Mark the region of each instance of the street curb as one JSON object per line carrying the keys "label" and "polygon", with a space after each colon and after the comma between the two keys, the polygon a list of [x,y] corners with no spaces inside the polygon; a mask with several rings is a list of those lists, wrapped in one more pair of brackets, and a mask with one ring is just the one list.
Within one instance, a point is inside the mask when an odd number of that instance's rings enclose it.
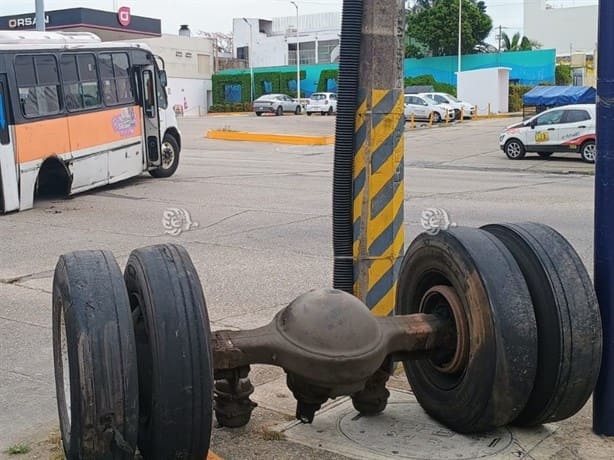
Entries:
{"label": "street curb", "polygon": [[259,142],[304,145],[327,145],[334,144],[334,135],[326,136],[287,135],[285,134],[261,133],[237,131],[217,130],[209,130],[204,137],[211,139],[223,140],[244,141]]}
{"label": "street curb", "polygon": [[207,112],[206,116],[210,116],[214,117],[219,116],[248,116],[252,114],[254,112]]}

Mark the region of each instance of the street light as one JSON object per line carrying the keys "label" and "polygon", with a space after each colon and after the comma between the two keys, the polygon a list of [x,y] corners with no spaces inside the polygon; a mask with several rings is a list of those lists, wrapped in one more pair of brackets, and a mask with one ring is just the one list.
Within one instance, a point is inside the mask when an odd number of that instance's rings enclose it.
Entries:
{"label": "street light", "polygon": [[299,105],[303,110],[301,105],[300,78],[300,65],[299,32],[299,8],[296,2],[292,1],[290,3],[294,5],[296,9],[296,50],[297,72],[297,94]]}
{"label": "street light", "polygon": [[35,0],[35,9],[36,31],[45,31],[45,15],[44,0]]}
{"label": "street light", "polygon": [[462,0],[459,0],[458,24],[458,65],[457,86],[458,90],[458,78],[460,77],[461,69],[462,37]]}
{"label": "street light", "polygon": [[254,80],[252,60],[253,45],[252,40],[253,34],[252,25],[245,17],[241,18],[246,22],[249,27],[250,31],[249,47],[248,56],[250,71],[250,99],[253,104],[254,98]]}

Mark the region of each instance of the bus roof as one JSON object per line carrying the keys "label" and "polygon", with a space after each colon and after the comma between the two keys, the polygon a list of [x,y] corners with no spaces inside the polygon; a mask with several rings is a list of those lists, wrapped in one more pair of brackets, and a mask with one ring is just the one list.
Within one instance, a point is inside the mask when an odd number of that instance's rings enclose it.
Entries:
{"label": "bus roof", "polygon": [[0,51],[5,50],[9,50],[14,51],[18,50],[55,49],[81,49],[85,48],[89,49],[106,48],[142,48],[150,51],[150,47],[142,43],[132,42],[102,42],[98,36],[92,33],[86,32],[53,32],[31,31],[0,31]]}

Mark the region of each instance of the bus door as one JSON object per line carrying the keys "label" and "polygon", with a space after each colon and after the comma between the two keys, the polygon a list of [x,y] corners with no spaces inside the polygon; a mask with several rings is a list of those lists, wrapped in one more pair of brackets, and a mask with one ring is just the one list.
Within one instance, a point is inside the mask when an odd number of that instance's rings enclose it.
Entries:
{"label": "bus door", "polygon": [[7,212],[19,209],[19,197],[16,160],[12,141],[10,107],[6,75],[0,75],[0,213]]}
{"label": "bus door", "polygon": [[155,67],[152,65],[141,67],[140,76],[140,90],[141,104],[143,108],[144,129],[146,156],[148,166],[161,166],[160,143],[160,123],[156,87]]}

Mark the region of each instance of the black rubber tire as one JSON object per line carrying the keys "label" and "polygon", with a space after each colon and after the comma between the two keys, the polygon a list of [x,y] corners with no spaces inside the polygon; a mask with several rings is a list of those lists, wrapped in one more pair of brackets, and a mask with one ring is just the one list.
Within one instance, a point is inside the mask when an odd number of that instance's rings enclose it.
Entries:
{"label": "black rubber tire", "polygon": [[326,114],[326,112],[324,111],[319,112],[321,113],[321,116],[325,116]]}
{"label": "black rubber tire", "polygon": [[543,158],[548,158],[555,152],[545,152],[541,151],[543,152],[537,152],[540,157]]}
{"label": "black rubber tire", "polygon": [[[596,152],[594,152],[595,146],[595,141],[591,140],[587,141],[581,145],[580,152],[583,161],[590,163],[595,163],[596,156]],[[588,152],[592,150],[594,154],[590,155]]]}
{"label": "black rubber tire", "polygon": [[261,115],[262,117],[262,112],[255,112],[256,116],[260,117]]}
{"label": "black rubber tire", "polygon": [[435,123],[440,123],[442,119],[441,115],[437,112],[433,112],[432,115],[432,122]]}
{"label": "black rubber tire", "polygon": [[[149,171],[150,175],[156,178],[164,178],[171,177],[176,171],[179,165],[180,151],[179,143],[173,135],[167,134],[163,139],[161,155],[162,157],[166,154],[164,149],[171,149],[172,153],[172,161],[170,165],[166,167],[162,165],[158,168]],[[164,162],[164,158],[160,159]]]}
{"label": "black rubber tire", "polygon": [[308,116],[311,116],[312,114],[312,112],[306,112],[307,117]]}
{"label": "black rubber tire", "polygon": [[[121,271],[111,253],[107,251],[77,251],[61,256],[56,266],[53,283],[52,326],[54,363],[57,403],[64,450],[67,459],[134,459],[137,442],[138,420],[138,384],[136,350],[129,302]],[[66,375],[62,347],[64,343],[68,360],[68,375]],[[65,382],[70,382],[69,396],[71,408],[67,407]]]}
{"label": "black rubber tire", "polygon": [[213,378],[209,320],[202,288],[195,268],[186,250],[181,245],[163,244],[134,250],[128,260],[124,276],[133,313],[139,368],[140,415],[138,445],[145,459],[204,459],[209,448],[212,422]]}
{"label": "black rubber tire", "polygon": [[282,116],[284,112],[283,113],[283,109],[282,106],[278,106],[276,110],[276,116]]}
{"label": "black rubber tire", "polygon": [[504,147],[504,151],[507,157],[512,160],[519,160],[524,158],[526,154],[526,150],[522,142],[517,139],[510,139],[505,143]]}
{"label": "black rubber tire", "polygon": [[327,112],[327,115],[330,116],[334,115],[333,114],[333,108],[331,107],[330,106]]}
{"label": "black rubber tire", "polygon": [[294,114],[296,115],[300,115],[301,111],[301,107],[299,106],[298,105],[295,109]]}
{"label": "black rubber tire", "polygon": [[434,235],[423,233],[412,242],[403,260],[398,281],[396,315],[419,313],[422,296],[432,287],[438,285],[450,285],[458,296],[467,321],[469,360],[463,369],[454,374],[441,373],[430,359],[404,361],[404,367],[411,387],[418,401],[427,413],[440,422],[458,432],[465,433],[486,431],[505,425],[516,418],[525,405],[533,384],[537,365],[537,337],[535,319],[527,286],[516,262],[505,246],[492,235],[482,230],[459,227]]}
{"label": "black rubber tire", "polygon": [[550,227],[535,223],[488,225],[482,228],[497,237],[512,252],[524,275],[533,301],[538,329],[538,367],[535,383],[527,404],[513,423],[523,426],[532,426],[566,419],[579,411],[593,392],[600,369],[602,338],[600,312],[591,280],[580,258],[566,239]]}

